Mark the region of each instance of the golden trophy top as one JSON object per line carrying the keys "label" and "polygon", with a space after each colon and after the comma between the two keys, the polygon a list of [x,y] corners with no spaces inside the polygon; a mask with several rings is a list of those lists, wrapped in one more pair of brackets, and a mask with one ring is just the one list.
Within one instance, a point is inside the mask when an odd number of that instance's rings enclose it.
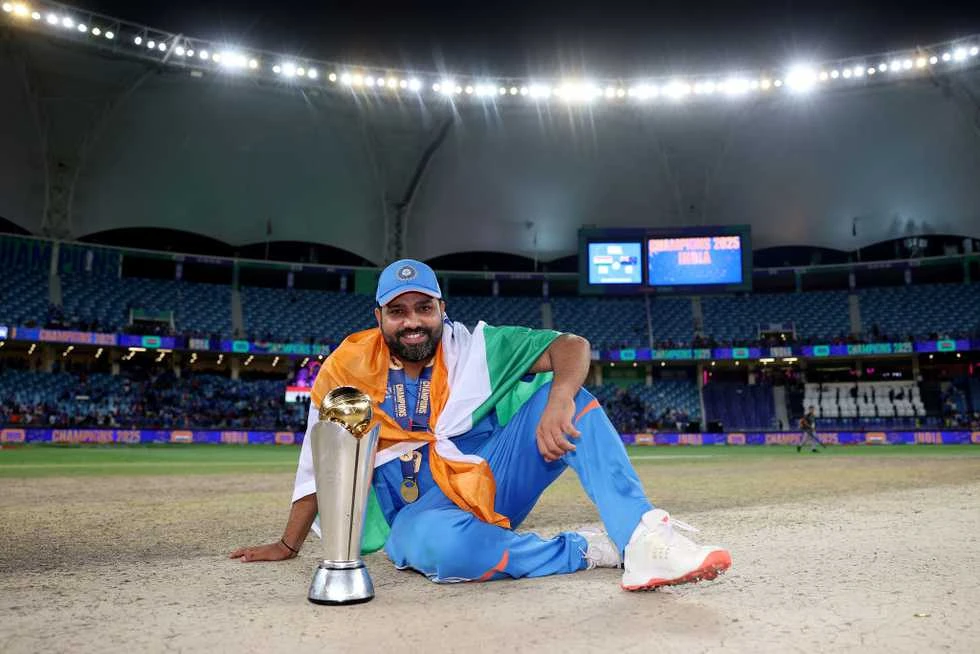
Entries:
{"label": "golden trophy top", "polygon": [[373,414],[370,397],[362,391],[354,387],[345,386],[332,389],[324,398],[320,405],[319,412],[319,419],[337,423],[343,426],[354,436],[358,438],[367,433]]}

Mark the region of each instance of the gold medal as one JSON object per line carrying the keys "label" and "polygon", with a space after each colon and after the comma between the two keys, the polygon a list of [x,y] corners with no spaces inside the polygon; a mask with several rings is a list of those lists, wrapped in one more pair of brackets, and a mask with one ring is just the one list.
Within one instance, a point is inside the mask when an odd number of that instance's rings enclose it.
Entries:
{"label": "gold medal", "polygon": [[412,503],[418,499],[419,495],[419,489],[417,483],[411,479],[404,479],[400,487],[400,493],[403,499],[407,503]]}
{"label": "gold medal", "polygon": [[[406,503],[412,503],[418,499],[420,494],[417,479],[418,473],[421,467],[422,455],[418,450],[400,455],[399,458],[403,463],[403,473],[404,477],[400,487],[400,492],[401,496]],[[407,471],[405,464],[411,464]]]}

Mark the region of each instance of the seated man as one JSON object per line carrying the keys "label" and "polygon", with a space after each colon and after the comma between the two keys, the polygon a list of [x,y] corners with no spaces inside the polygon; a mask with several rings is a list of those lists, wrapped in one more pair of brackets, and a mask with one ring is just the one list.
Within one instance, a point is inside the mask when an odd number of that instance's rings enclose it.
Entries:
{"label": "seated man", "polygon": [[[381,431],[373,483],[376,512],[386,553],[397,567],[415,569],[438,583],[563,574],[596,567],[624,567],[622,587],[632,591],[715,578],[731,566],[731,556],[723,548],[699,546],[674,530],[691,528],[649,503],[620,438],[594,397],[582,388],[590,366],[590,345],[581,337],[544,330],[478,325],[472,334],[461,324],[448,321],[435,272],[421,262],[401,259],[382,271],[376,294],[378,328],[352,334],[324,361],[313,389],[309,425],[318,419],[318,406],[327,392],[341,385],[356,386],[371,396]],[[548,486],[569,466],[574,469],[604,523],[606,533],[564,532],[550,539],[515,531]],[[307,438],[302,447],[290,513],[282,539],[272,544],[236,549],[230,556],[245,562],[294,558],[313,525],[317,510],[311,448]],[[365,528],[366,550],[372,525]]]}

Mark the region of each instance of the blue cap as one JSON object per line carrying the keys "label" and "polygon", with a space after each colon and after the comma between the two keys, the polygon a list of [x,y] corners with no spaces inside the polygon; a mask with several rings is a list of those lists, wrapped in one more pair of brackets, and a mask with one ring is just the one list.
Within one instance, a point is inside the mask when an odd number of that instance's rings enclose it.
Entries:
{"label": "blue cap", "polygon": [[378,283],[376,298],[378,305],[383,306],[387,304],[396,297],[407,292],[418,292],[438,299],[442,298],[441,290],[435,273],[429,266],[419,261],[411,259],[402,259],[391,264],[382,271]]}

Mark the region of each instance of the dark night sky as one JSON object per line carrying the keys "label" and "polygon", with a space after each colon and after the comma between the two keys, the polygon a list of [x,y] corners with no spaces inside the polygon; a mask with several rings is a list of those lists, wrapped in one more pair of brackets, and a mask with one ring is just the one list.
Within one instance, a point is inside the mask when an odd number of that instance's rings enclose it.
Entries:
{"label": "dark night sky", "polygon": [[914,46],[980,32],[980,10],[975,3],[949,4],[904,0],[867,2],[830,0],[808,3],[762,1],[747,3],[706,0],[698,2],[631,2],[508,0],[474,3],[442,1],[392,3],[348,0],[313,5],[296,0],[246,2],[171,0],[137,3],[124,0],[78,0],[80,6],[169,31],[295,55],[364,64],[426,70],[442,69],[458,74],[521,75],[587,72],[592,74],[629,77],[663,73],[696,73],[780,64],[801,60],[819,60]]}

